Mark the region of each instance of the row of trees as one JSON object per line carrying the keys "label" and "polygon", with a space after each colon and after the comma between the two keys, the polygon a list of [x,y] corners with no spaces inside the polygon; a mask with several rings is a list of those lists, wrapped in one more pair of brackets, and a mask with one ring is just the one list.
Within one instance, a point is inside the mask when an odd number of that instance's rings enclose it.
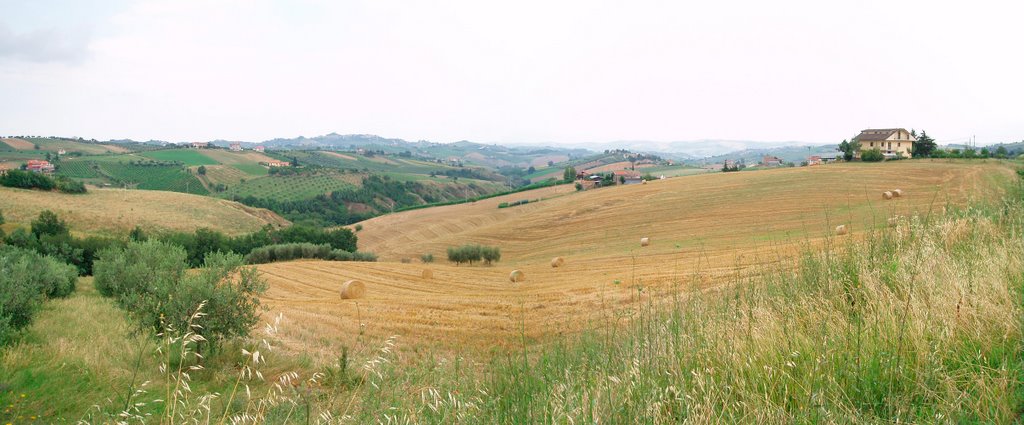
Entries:
{"label": "row of trees", "polygon": [[489,265],[500,260],[501,256],[499,247],[484,246],[475,244],[468,244],[458,247],[449,247],[447,250],[448,261],[458,264],[467,263],[472,264],[475,262],[481,261]]}
{"label": "row of trees", "polygon": [[[68,224],[51,211],[46,210],[33,220],[29,229],[18,227],[7,236],[0,229],[0,236],[6,244],[48,255],[75,266],[81,275],[93,275],[94,260],[100,251],[113,247],[122,248],[130,241],[160,240],[185,249],[187,264],[193,267],[201,267],[208,255],[219,252],[236,254],[244,256],[259,248],[280,244],[305,243],[328,246],[333,251],[356,252],[357,238],[351,230],[342,228],[331,230],[297,224],[278,230],[269,225],[255,232],[233,237],[211,229],[201,228],[193,232],[174,232],[149,235],[138,227],[122,238],[90,236],[81,238],[72,236]],[[335,254],[340,259],[342,254]]]}
{"label": "row of trees", "polygon": [[288,243],[261,247],[251,251],[245,258],[247,264],[260,264],[278,261],[285,261],[297,259],[319,259],[333,261],[376,261],[376,257],[373,253],[356,252],[334,249],[328,244],[296,243]]}
{"label": "row of trees", "polygon": [[0,186],[29,189],[38,189],[48,191],[56,189],[61,192],[75,194],[85,193],[86,189],[83,183],[71,179],[63,176],[51,177],[41,173],[22,170],[9,170],[2,176],[0,176]]}

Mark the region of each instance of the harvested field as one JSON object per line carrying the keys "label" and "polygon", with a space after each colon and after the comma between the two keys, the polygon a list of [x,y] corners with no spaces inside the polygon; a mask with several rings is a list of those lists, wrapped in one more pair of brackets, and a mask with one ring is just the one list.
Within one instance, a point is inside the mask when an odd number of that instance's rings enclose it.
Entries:
{"label": "harvested field", "polygon": [[33,150],[35,145],[31,142],[24,139],[18,138],[2,138],[1,141],[9,146],[14,149],[21,150]]}
{"label": "harvested field", "polygon": [[156,229],[191,231],[202,226],[234,235],[257,230],[265,224],[283,225],[289,223],[272,212],[210,197],[163,191],[103,189],[90,188],[87,194],[75,195],[7,188],[0,188],[0,207],[7,222],[26,225],[44,209],[52,210],[69,223],[75,232],[123,235],[137,225],[147,230]]}
{"label": "harvested field", "polygon": [[339,158],[352,161],[356,161],[356,158],[353,157],[348,155],[337,152],[329,151],[319,151],[322,153]]}
{"label": "harvested field", "polygon": [[[360,322],[370,337],[401,335],[406,342],[484,347],[521,344],[524,333],[529,341],[541,341],[548,336],[625,319],[645,302],[670,300],[674,294],[710,289],[768,265],[791,266],[801,245],[829,243],[838,224],[853,225],[852,238],[867,229],[886,229],[888,217],[921,215],[949,204],[964,204],[973,198],[999,196],[1003,188],[997,184],[1014,178],[1012,168],[996,162],[903,161],[898,163],[834,165],[742,173],[708,174],[581,192],[566,185],[466,204],[409,211],[366,220],[359,235],[360,249],[380,255],[382,263],[353,263],[306,261],[260,265],[271,285],[265,300],[273,315],[280,312],[289,320],[285,331],[288,344],[299,344],[315,352],[325,344],[349,344],[359,337]],[[442,263],[432,265],[433,279],[421,279],[422,266],[397,263],[402,258],[412,258],[428,253],[441,257],[447,248],[468,243],[500,246],[503,260],[493,266],[458,266]],[[366,298],[358,300],[338,300],[338,285],[353,278],[367,284]],[[896,180],[909,196],[885,203],[877,196]],[[549,199],[513,208],[497,209],[497,203],[528,197]],[[509,282],[511,270],[520,270],[529,278],[513,285]],[[568,259],[561,267],[551,267],[551,260],[558,255]],[[650,235],[650,245],[642,249],[637,241]],[[323,350],[323,356],[330,356],[338,346]]]}

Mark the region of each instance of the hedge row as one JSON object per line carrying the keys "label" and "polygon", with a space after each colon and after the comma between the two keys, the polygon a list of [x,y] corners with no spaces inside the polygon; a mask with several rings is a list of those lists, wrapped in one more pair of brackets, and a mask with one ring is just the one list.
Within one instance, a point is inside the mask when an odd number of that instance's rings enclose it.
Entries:
{"label": "hedge row", "polygon": [[329,244],[295,243],[290,243],[266,246],[252,250],[245,258],[248,264],[258,264],[299,259],[318,259],[336,261],[376,261],[376,257],[373,253],[361,252],[351,252],[339,249],[333,249]]}

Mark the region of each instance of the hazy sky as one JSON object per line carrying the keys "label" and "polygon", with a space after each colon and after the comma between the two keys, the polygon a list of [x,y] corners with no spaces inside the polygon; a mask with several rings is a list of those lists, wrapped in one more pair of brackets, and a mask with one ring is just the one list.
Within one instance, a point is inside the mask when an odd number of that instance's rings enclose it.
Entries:
{"label": "hazy sky", "polygon": [[371,133],[414,140],[514,143],[721,139],[833,143],[869,127],[922,127],[941,141],[962,141],[975,134],[979,144],[1024,140],[1024,2],[866,1],[514,1],[142,0],[138,1],[0,0],[0,135],[53,135],[181,141],[222,139],[250,141],[330,133]]}

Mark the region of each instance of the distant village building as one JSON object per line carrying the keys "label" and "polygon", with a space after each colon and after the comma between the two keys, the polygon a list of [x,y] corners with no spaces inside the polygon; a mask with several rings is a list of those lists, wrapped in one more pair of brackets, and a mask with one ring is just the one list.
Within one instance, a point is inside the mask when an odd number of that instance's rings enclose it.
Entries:
{"label": "distant village building", "polygon": [[26,170],[28,171],[40,173],[45,173],[49,174],[55,171],[55,166],[48,161],[42,160],[29,160],[26,165]]}
{"label": "distant village building", "polygon": [[762,158],[761,165],[771,167],[778,167],[784,164],[783,160],[775,156],[770,155],[766,155]]}
{"label": "distant village building", "polygon": [[242,151],[242,147],[240,143],[232,143],[229,145],[229,149],[232,151]]}
{"label": "distant village building", "polygon": [[259,152],[261,153],[265,151],[265,147],[261,145],[254,147],[253,151]]}
{"label": "distant village building", "polygon": [[616,183],[626,184],[627,185],[634,184],[638,184],[642,183],[642,179],[639,173],[634,171],[628,170],[622,170],[618,171],[614,171],[613,173],[615,177]]}
{"label": "distant village building", "polygon": [[208,148],[209,146],[209,142],[191,142],[189,147],[196,149],[201,149]]}
{"label": "distant village building", "polygon": [[730,159],[726,159],[724,162],[724,167],[722,168],[726,168],[731,169],[736,167],[737,165],[736,161]]}
{"label": "distant village building", "polygon": [[868,129],[862,130],[860,134],[853,139],[854,142],[859,142],[859,150],[854,154],[855,158],[860,158],[861,151],[868,149],[880,149],[883,154],[888,158],[892,158],[901,156],[910,158],[913,150],[913,144],[918,140],[905,129],[901,128],[893,128],[891,129]]}
{"label": "distant village building", "polygon": [[284,161],[278,161],[273,161],[263,162],[259,164],[265,165],[271,167],[286,167],[292,165],[288,162]]}
{"label": "distant village building", "polygon": [[62,148],[59,148],[57,152],[58,155],[64,155],[66,154],[66,150]]}
{"label": "distant village building", "polygon": [[807,161],[807,165],[810,166],[820,165],[824,162],[822,162],[822,157],[818,155],[813,155],[808,157]]}

